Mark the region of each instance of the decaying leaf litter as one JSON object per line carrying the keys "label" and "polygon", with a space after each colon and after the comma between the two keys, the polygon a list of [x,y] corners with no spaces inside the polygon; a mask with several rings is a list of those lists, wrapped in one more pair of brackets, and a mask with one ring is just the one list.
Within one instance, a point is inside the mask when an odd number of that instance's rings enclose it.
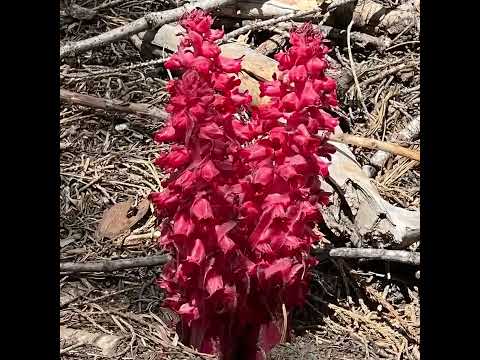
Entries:
{"label": "decaying leaf litter", "polygon": [[[157,254],[155,221],[150,208],[142,219],[133,221],[149,193],[160,188],[164,177],[151,163],[162,148],[152,142],[151,133],[162,125],[161,120],[63,104],[60,109],[61,183],[60,255],[62,262],[84,262],[96,260],[129,258]],[[291,343],[280,345],[272,354],[272,358],[363,358],[419,359],[419,304],[417,268],[392,262],[326,258],[316,267],[308,304],[294,316],[295,335]],[[403,137],[398,135],[420,116],[418,2],[375,1],[384,11],[375,22],[364,23],[372,15],[367,10],[373,1],[353,2],[342,6],[354,6],[357,22],[351,29],[350,38],[354,72],[359,84],[361,96],[355,83],[348,51],[346,10],[340,7],[326,16],[327,8],[338,2],[319,4],[321,10],[309,19],[315,24],[338,30],[331,40],[333,69],[342,75],[340,115],[344,132],[397,143],[419,149],[418,133]],[[161,269],[151,267],[128,269],[109,273],[63,274],[60,282],[61,300],[61,353],[63,358],[172,359],[208,358],[183,346],[169,326],[175,322],[175,317],[161,307],[162,294],[154,282]],[[138,49],[132,36],[62,60],[60,71],[62,89],[124,102],[145,103],[161,108],[168,97],[164,87],[170,76],[154,58],[159,55],[168,56],[168,49],[151,46]],[[126,24],[147,14],[180,6],[174,1],[125,1],[80,1],[62,6],[60,17],[61,44],[89,38]],[[371,180],[382,197],[393,205],[410,210],[419,209],[420,171],[419,162],[396,156],[388,156],[381,169],[372,168],[371,159],[376,151],[363,148],[349,147],[360,165],[374,176]],[[273,31],[255,30],[239,36],[238,41],[271,56],[276,51],[275,46],[265,44],[272,38],[281,45],[285,36],[285,28],[294,20],[276,25]],[[108,234],[99,234],[99,224],[106,210],[125,202],[133,205],[127,212],[124,226]],[[228,32],[249,23],[256,12],[240,1],[241,15],[229,18],[225,7],[216,22]],[[322,229],[333,247],[349,246],[349,221],[331,231]],[[284,15],[286,6],[280,1],[270,1],[260,5],[274,16]],[[386,28],[385,13],[405,14],[410,9],[405,21],[394,22],[393,31]],[[389,242],[374,237],[363,239],[363,247],[382,247]],[[313,4],[289,2],[292,9],[304,10]],[[361,43],[362,39],[377,39],[376,45]],[[97,10],[88,11],[78,14],[78,7]],[[416,250],[419,243],[414,243],[409,250]]]}

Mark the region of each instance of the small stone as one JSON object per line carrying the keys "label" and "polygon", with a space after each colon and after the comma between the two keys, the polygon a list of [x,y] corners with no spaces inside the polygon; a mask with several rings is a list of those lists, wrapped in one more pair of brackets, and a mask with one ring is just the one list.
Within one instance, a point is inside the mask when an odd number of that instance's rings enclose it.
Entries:
{"label": "small stone", "polygon": [[364,165],[362,168],[363,172],[370,178],[372,178],[376,175],[377,171],[374,166],[368,165]]}
{"label": "small stone", "polygon": [[122,124],[118,124],[115,126],[115,130],[120,132],[125,130],[129,129],[129,127],[128,123],[120,123]]}

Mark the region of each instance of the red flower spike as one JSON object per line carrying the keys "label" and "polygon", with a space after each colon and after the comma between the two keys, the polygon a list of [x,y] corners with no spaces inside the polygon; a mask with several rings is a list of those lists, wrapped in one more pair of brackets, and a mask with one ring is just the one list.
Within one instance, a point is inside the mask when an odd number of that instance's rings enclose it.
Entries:
{"label": "red flower spike", "polygon": [[160,156],[155,163],[170,175],[162,184],[165,190],[149,195],[161,224],[161,237],[158,243],[172,253],[172,260],[164,266],[159,285],[166,293],[164,304],[178,313],[182,319],[184,342],[202,351],[219,355],[223,360],[232,360],[239,356],[247,360],[265,359],[267,354],[281,339],[284,306],[288,312],[304,303],[308,287],[309,271],[317,262],[309,253],[310,247],[321,239],[311,230],[314,223],[322,220],[321,207],[329,203],[329,195],[321,190],[321,179],[328,175],[328,164],[334,149],[326,140],[339,121],[329,114],[330,107],[336,105],[335,81],[325,76],[327,49],[319,32],[309,23],[291,31],[289,50],[276,55],[279,71],[270,82],[260,83],[260,94],[272,98],[267,106],[251,107],[251,95],[239,91],[240,81],[236,75],[241,69],[241,60],[222,57],[216,41],[223,37],[223,31],[211,29],[213,18],[198,9],[184,15],[179,22],[187,31],[176,52],[165,62],[165,68],[183,72],[182,76],[166,85],[171,99],[166,109],[170,116],[165,127],[154,134],[156,142],[174,142],[170,152]]}

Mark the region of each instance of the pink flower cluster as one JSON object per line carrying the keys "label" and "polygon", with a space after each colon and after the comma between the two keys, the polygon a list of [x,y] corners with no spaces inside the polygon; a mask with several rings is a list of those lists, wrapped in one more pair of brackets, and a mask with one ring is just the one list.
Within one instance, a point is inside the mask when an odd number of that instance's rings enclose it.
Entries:
{"label": "pink flower cluster", "polygon": [[164,191],[150,195],[161,223],[162,238],[159,242],[173,253],[173,260],[165,266],[159,283],[167,295],[165,303],[182,317],[184,341],[204,352],[218,354],[224,359],[264,359],[266,354],[282,338],[282,307],[288,311],[303,304],[308,288],[309,270],[316,262],[309,254],[310,247],[321,237],[312,230],[321,219],[320,207],[328,204],[328,194],[322,191],[320,177],[327,175],[329,161],[333,148],[326,143],[326,136],[338,123],[326,110],[336,105],[335,82],[324,75],[327,64],[323,58],[328,49],[323,45],[321,35],[309,23],[291,32],[290,50],[275,56],[279,63],[279,76],[272,81],[261,84],[261,94],[272,98],[268,105],[252,108],[250,95],[239,90],[240,80],[234,75],[240,71],[241,61],[223,58],[215,41],[223,37],[222,30],[211,30],[213,19],[201,10],[195,10],[182,18],[181,23],[187,32],[177,51],[165,64],[166,68],[183,72],[182,76],[168,85],[170,100],[167,110],[170,114],[168,124],[154,135],[157,142],[174,142],[170,152],[161,155],[155,163],[170,173]]}

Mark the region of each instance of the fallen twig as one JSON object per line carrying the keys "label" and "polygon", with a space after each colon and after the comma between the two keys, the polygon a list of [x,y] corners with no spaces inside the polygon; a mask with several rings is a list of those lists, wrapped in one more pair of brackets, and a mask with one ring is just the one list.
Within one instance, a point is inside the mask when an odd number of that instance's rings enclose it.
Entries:
{"label": "fallen twig", "polygon": [[413,265],[420,265],[420,253],[402,250],[388,250],[384,249],[362,248],[335,248],[330,250],[316,250],[315,254],[324,254],[330,257],[351,258],[362,258],[374,260],[381,260],[398,262]]}
{"label": "fallen twig", "polygon": [[392,75],[408,67],[412,66],[412,64],[404,64],[404,63],[399,65],[392,68],[386,70],[376,75],[369,78],[364,81],[362,81],[362,85],[365,87],[371,84],[381,80],[388,76]]}
{"label": "fallen twig", "polygon": [[60,48],[60,57],[61,59],[68,55],[75,55],[110,43],[118,40],[123,39],[148,29],[155,28],[167,23],[173,22],[180,18],[183,14],[196,8],[201,8],[206,10],[211,9],[228,4],[234,3],[236,0],[202,0],[193,3],[184,5],[175,9],[158,12],[150,13],[143,17],[123,26],[114,29],[91,38],[67,44]]}
{"label": "fallen twig", "polygon": [[299,18],[319,12],[322,9],[316,8],[312,10],[298,11],[292,14],[285,15],[262,21],[252,23],[242,27],[227,34],[225,36],[221,43],[224,43],[231,39],[235,38],[240,35],[248,32],[255,29],[265,28],[278,23],[283,22],[294,19]]}
{"label": "fallen twig", "polygon": [[[83,263],[60,263],[60,272],[110,272],[124,269],[162,265],[170,260],[170,255],[155,255],[151,256],[126,259],[115,260],[95,261]],[[330,257],[361,258],[366,258],[376,260],[382,260],[393,261],[415,265],[420,265],[420,256],[418,252],[414,252],[398,250],[372,249],[360,248],[336,248],[329,250],[317,250],[313,252],[316,254],[323,254]]]}
{"label": "fallen twig", "polygon": [[134,64],[120,67],[116,68],[112,68],[100,71],[90,73],[86,74],[78,74],[60,73],[61,77],[76,79],[86,79],[84,78],[93,79],[100,77],[103,77],[120,73],[128,73],[134,70],[150,66],[161,65],[168,59],[164,58],[155,59],[144,62]]}
{"label": "fallen twig", "polygon": [[417,150],[411,149],[395,144],[374,139],[361,137],[343,133],[344,134],[331,134],[329,138],[332,141],[367,148],[381,150],[397,155],[403,156],[413,160],[420,161],[420,152]]}
{"label": "fallen twig", "polygon": [[82,342],[78,342],[80,343],[77,343],[62,349],[60,349],[60,355],[67,353],[72,350],[76,349],[77,348],[86,345]]}
{"label": "fallen twig", "polygon": [[413,41],[408,41],[393,45],[386,49],[386,51],[392,50],[401,46],[403,46],[411,44],[416,44],[421,42],[418,40],[411,40]]}
{"label": "fallen twig", "polygon": [[[411,141],[418,137],[420,133],[420,116],[417,116],[407,124],[407,126],[395,136],[392,140],[399,142],[404,142]],[[379,150],[371,158],[369,163],[378,169],[382,168],[390,157],[389,153]]]}
{"label": "fallen twig", "polygon": [[170,259],[170,255],[153,255],[153,256],[134,258],[113,260],[95,261],[83,263],[68,262],[60,263],[60,272],[72,272],[76,273],[81,272],[109,272],[131,268],[144,267],[160,265],[167,263]]}
{"label": "fallen twig", "polygon": [[[151,117],[164,122],[168,118],[168,114],[163,110],[152,106],[148,104],[128,103],[124,103],[120,101],[101,98],[88,95],[75,93],[61,88],[60,93],[61,100],[72,104],[85,106],[105,110],[109,110],[140,115]],[[406,157],[415,160],[420,161],[420,155],[419,151],[406,148],[399,145],[367,138],[346,134],[332,134],[329,139],[332,141],[373,149],[381,150]]]}
{"label": "fallen twig", "polygon": [[128,113],[146,116],[162,121],[167,119],[168,115],[165,111],[152,106],[148,104],[127,103],[117,100],[111,100],[83,94],[76,93],[65,89],[60,89],[60,99],[70,104],[79,105],[105,110],[110,110],[119,112]]}

